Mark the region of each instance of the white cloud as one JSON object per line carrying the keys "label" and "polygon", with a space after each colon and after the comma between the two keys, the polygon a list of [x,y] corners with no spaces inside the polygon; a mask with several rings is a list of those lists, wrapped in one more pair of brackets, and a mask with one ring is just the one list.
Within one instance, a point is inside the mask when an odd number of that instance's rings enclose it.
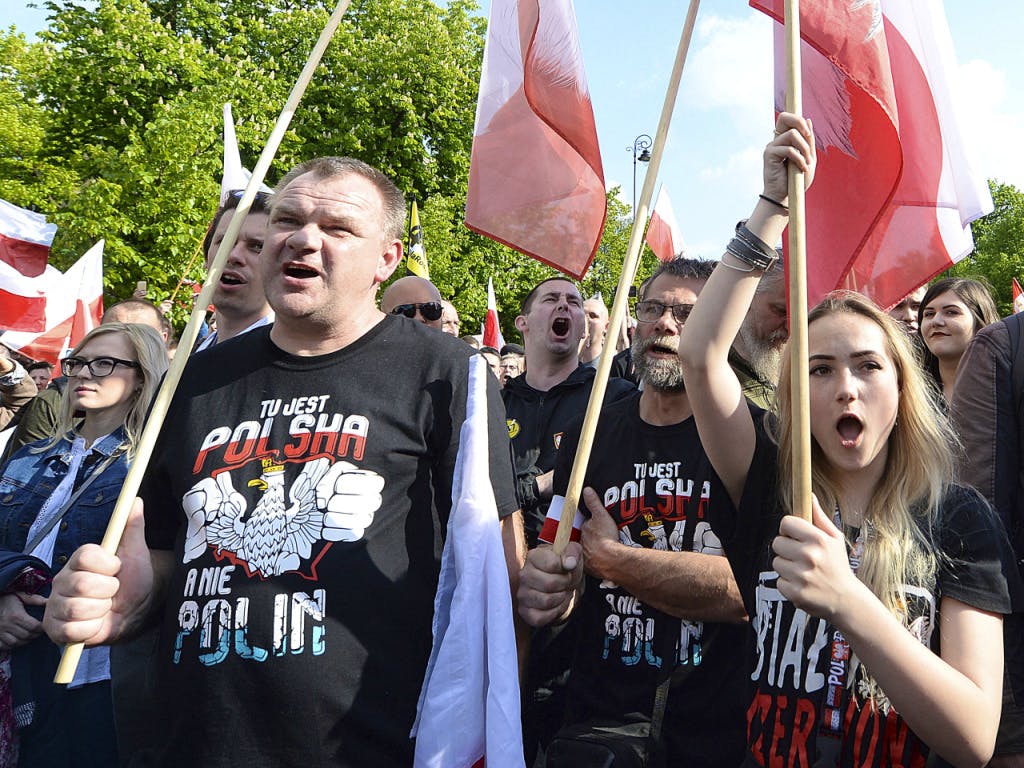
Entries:
{"label": "white cloud", "polygon": [[751,131],[762,135],[767,114],[771,116],[773,87],[773,61],[771,20],[762,14],[751,12],[740,18],[706,17],[698,26],[695,37],[696,44],[687,63],[683,79],[686,103],[700,110],[727,109],[737,129],[746,133],[744,126],[749,125]]}
{"label": "white cloud", "polygon": [[703,182],[713,182],[725,179],[731,182],[738,182],[738,186],[750,186],[742,182],[753,179],[755,183],[761,177],[763,161],[763,146],[748,146],[739,152],[731,154],[724,164],[702,168],[699,172],[699,179]]}
{"label": "white cloud", "polygon": [[976,58],[960,66],[962,108],[959,112],[966,138],[971,147],[976,170],[987,178],[996,178],[1024,190],[1024,153],[1020,149],[1021,138],[1024,134],[1024,111],[1018,94],[1011,97],[1007,74],[987,61]]}

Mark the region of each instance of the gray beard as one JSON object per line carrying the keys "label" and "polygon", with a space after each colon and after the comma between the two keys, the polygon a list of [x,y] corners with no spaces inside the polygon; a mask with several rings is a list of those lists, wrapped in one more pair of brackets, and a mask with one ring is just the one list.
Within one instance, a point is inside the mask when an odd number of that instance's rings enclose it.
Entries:
{"label": "gray beard", "polygon": [[[670,360],[652,359],[648,358],[647,353],[648,345],[638,338],[632,345],[632,356],[638,378],[643,381],[645,386],[657,390],[667,392],[681,392],[685,390],[682,367],[677,357]],[[655,337],[651,337],[648,342],[653,341]]]}
{"label": "gray beard", "polygon": [[753,370],[762,378],[773,383],[777,383],[783,356],[781,347],[775,347],[760,340],[746,327],[741,327],[738,334],[744,347],[745,353],[744,357]]}

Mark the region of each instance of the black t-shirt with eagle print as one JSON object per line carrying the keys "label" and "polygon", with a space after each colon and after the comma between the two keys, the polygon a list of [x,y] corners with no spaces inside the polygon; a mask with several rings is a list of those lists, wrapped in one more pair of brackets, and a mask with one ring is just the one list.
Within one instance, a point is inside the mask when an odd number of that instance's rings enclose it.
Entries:
{"label": "black t-shirt with eagle print", "polygon": [[[162,711],[159,728],[166,736],[161,766],[403,766],[412,764],[411,726],[431,644],[434,600],[468,386],[468,361],[473,352],[463,342],[407,319],[388,316],[362,337],[338,352],[316,357],[289,356],[272,344],[269,328],[259,329],[195,355],[184,372],[142,487],[149,547],[173,552],[174,568],[164,613],[157,674]],[[516,510],[507,431],[496,381],[488,381],[490,477],[501,518]]]}

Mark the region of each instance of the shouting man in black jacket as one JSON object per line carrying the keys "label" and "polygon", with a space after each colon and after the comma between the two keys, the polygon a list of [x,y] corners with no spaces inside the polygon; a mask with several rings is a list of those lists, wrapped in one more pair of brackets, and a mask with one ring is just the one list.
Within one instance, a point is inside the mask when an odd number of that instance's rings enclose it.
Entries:
{"label": "shouting man in black jacket", "polygon": [[[531,548],[535,546],[551,498],[552,472],[559,443],[568,423],[584,413],[590,396],[595,369],[578,363],[579,348],[587,330],[582,298],[576,284],[564,277],[547,278],[533,288],[524,300],[515,324],[523,336],[526,350],[526,373],[508,381],[502,392],[515,461],[517,490],[524,514],[528,543]],[[628,382],[621,379],[610,379],[605,398],[606,403],[616,400],[636,389]]]}

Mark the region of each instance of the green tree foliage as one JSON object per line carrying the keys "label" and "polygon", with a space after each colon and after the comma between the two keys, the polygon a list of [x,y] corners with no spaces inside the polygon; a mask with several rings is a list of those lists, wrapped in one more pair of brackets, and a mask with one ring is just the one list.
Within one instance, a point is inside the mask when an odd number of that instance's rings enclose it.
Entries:
{"label": "green tree foliage", "polygon": [[[147,279],[156,298],[166,296],[183,276],[200,276],[196,250],[216,205],[221,167],[221,104],[233,103],[243,161],[252,166],[329,13],[324,4],[235,0],[230,4],[205,0],[100,0],[94,3],[51,0],[49,26],[32,45],[14,31],[0,33],[0,197],[45,212],[59,227],[52,254],[53,264],[64,269],[98,238],[106,238],[106,287],[111,297],[128,295],[136,280]],[[268,178],[273,182],[298,161],[319,154],[351,154],[380,167],[406,189],[423,195],[456,193],[467,175],[483,36],[482,20],[472,14],[474,4],[460,0],[443,9],[426,0],[356,0],[342,23],[285,138]]]}
{"label": "green tree foliage", "polygon": [[1012,185],[990,180],[989,184],[994,204],[994,212],[971,224],[975,243],[975,251],[946,272],[944,276],[981,277],[990,284],[1001,314],[1005,316],[1012,313],[1012,278],[1024,282],[1024,193]]}
{"label": "green tree foliage", "polygon": [[[202,279],[198,248],[217,203],[222,157],[222,104],[232,103],[243,162],[252,168],[334,2],[248,0],[48,0],[49,26],[33,44],[17,33],[0,31],[0,197],[44,213],[59,226],[50,261],[64,270],[94,242],[104,237],[107,302],[128,296],[138,280],[147,280],[154,300],[166,298],[183,278]],[[521,300],[532,285],[554,272],[539,263],[468,231],[462,224],[485,25],[473,0],[450,0],[443,8],[428,0],[353,0],[290,126],[267,179],[272,184],[298,162],[319,155],[354,155],[380,168],[419,200],[432,279],[462,312],[467,333],[475,330],[485,314],[487,277],[493,277],[506,338],[518,339],[513,324]],[[608,219],[595,263],[582,285],[586,296],[599,292],[610,305],[629,234],[628,208],[610,193]]]}

